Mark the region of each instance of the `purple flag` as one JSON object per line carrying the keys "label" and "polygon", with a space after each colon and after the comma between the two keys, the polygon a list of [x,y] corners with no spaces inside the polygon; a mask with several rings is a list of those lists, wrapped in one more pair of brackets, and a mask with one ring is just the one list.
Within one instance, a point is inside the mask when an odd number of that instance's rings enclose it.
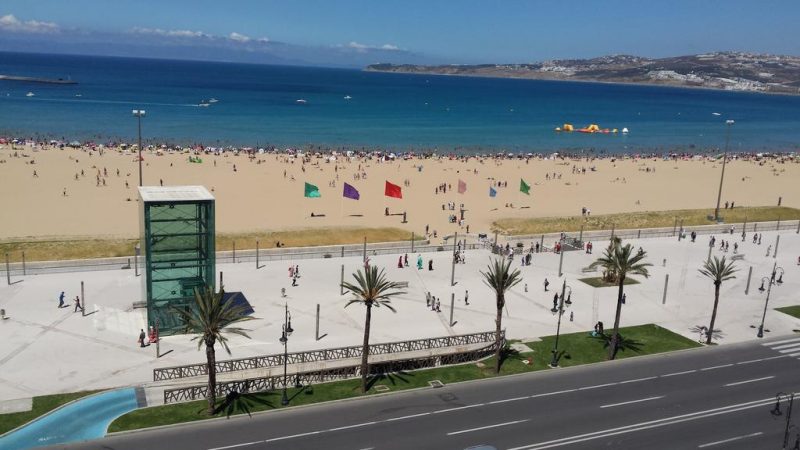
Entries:
{"label": "purple flag", "polygon": [[354,200],[358,200],[360,199],[360,195],[357,189],[345,182],[344,185],[343,191],[343,195],[345,198],[349,198]]}

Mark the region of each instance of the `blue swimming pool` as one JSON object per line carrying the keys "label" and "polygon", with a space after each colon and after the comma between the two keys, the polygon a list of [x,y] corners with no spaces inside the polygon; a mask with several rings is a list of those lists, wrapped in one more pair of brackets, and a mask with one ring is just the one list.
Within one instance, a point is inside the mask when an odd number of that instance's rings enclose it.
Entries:
{"label": "blue swimming pool", "polygon": [[121,415],[138,408],[135,388],[127,388],[96,394],[76,401],[52,412],[0,438],[0,447],[4,450],[18,450],[50,445],[100,438],[105,436],[107,428],[112,421]]}

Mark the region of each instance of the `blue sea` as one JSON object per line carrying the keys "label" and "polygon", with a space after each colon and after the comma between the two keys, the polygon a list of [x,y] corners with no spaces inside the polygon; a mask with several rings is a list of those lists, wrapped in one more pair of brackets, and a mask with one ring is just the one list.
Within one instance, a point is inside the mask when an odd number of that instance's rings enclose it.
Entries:
{"label": "blue sea", "polygon": [[[797,151],[800,147],[800,97],[633,85],[373,73],[358,70],[84,56],[0,53],[0,74],[75,80],[76,85],[52,85],[0,80],[0,135],[104,142],[114,139],[135,140],[137,125],[131,109],[146,109],[142,127],[145,141],[187,144],[261,146],[321,146],[393,150],[548,152],[552,150],[626,152],[714,151],[725,146],[725,119],[736,120],[730,131],[730,149],[736,151]],[[630,134],[555,133],[554,128],[566,123],[580,127],[596,123],[602,128],[629,128]],[[213,98],[219,100],[206,107],[198,105]]]}

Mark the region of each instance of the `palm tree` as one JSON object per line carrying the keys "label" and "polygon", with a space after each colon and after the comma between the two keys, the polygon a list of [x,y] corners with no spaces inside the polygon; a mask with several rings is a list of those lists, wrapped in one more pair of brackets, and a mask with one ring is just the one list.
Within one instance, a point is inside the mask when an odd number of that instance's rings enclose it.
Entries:
{"label": "palm tree", "polygon": [[719,300],[721,282],[736,278],[734,274],[737,270],[734,265],[733,261],[727,262],[724,256],[720,259],[714,255],[713,260],[710,259],[705,262],[702,268],[698,269],[700,273],[709,278],[713,281],[715,288],[715,295],[714,302],[710,324],[707,333],[707,337],[706,344],[712,344],[712,338]]}
{"label": "palm tree", "polygon": [[496,314],[496,351],[495,372],[499,375],[501,363],[501,354],[503,350],[501,343],[501,334],[502,310],[505,305],[505,292],[522,280],[519,270],[515,270],[509,274],[511,261],[503,259],[495,259],[492,263],[487,266],[487,272],[481,272],[484,278],[483,282],[495,292],[497,313]]}
{"label": "palm tree", "polygon": [[208,392],[207,396],[208,406],[208,414],[213,415],[215,411],[216,395],[216,357],[214,347],[217,341],[221,344],[228,354],[231,354],[225,333],[235,334],[249,338],[246,329],[230,326],[241,322],[256,319],[246,315],[246,305],[236,305],[231,301],[223,302],[224,294],[224,289],[221,285],[219,292],[214,292],[213,287],[209,286],[201,289],[195,287],[195,305],[189,305],[182,309],[173,307],[172,309],[183,323],[183,334],[197,334],[192,340],[198,340],[198,351],[204,343],[206,348],[208,383]]}
{"label": "palm tree", "polygon": [[645,277],[649,277],[649,273],[647,267],[653,265],[651,264],[642,262],[646,256],[646,252],[642,250],[634,254],[633,248],[630,243],[624,246],[620,243],[616,245],[611,245],[605,250],[603,255],[590,265],[591,268],[602,267],[608,271],[614,273],[618,286],[618,295],[613,332],[610,342],[609,349],[609,359],[613,360],[619,348],[619,327],[624,289],[624,284],[625,280],[628,275],[641,275]]}
{"label": "palm tree", "polygon": [[366,312],[362,352],[361,373],[361,393],[367,393],[367,376],[369,372],[369,367],[368,363],[371,314],[372,307],[386,306],[391,312],[396,312],[390,303],[390,298],[406,293],[398,290],[401,284],[387,280],[383,268],[379,272],[377,266],[368,266],[364,271],[360,270],[353,274],[356,283],[342,282],[341,287],[355,296],[344,307],[358,303],[363,304],[366,308]]}

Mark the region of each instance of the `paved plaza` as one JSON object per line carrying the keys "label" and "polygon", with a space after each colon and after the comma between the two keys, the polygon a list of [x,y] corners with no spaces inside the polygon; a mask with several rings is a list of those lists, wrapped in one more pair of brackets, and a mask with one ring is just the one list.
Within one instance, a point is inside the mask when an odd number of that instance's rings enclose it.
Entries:
{"label": "paved plaza", "polygon": [[[160,345],[163,356],[157,359],[155,345],[140,349],[137,343],[138,331],[146,325],[144,309],[133,309],[133,303],[141,300],[141,278],[135,277],[133,269],[36,275],[12,278],[13,285],[0,285],[0,305],[8,317],[0,323],[0,401],[54,393],[145,384],[152,380],[152,368],[202,362],[206,356],[188,336],[165,336]],[[285,302],[291,310],[294,333],[289,340],[289,351],[359,345],[363,339],[364,308],[358,305],[344,307],[349,297],[340,295],[339,282],[342,263],[347,278],[363,264],[360,257],[268,262],[257,270],[254,263],[218,264],[227,291],[242,291],[255,309],[257,320],[247,323],[252,339],[231,337],[232,358],[283,352],[280,338]],[[397,268],[398,255],[370,256],[370,262],[386,268],[390,280],[408,282],[407,293],[393,300],[397,313],[379,307],[373,314],[371,342],[376,343],[494,330],[495,298],[479,274],[494,256],[487,250],[467,250],[466,263],[455,266],[455,286],[451,286],[451,250],[439,252],[423,253],[424,270],[416,270],[417,254],[408,254],[409,267]],[[708,324],[713,302],[713,283],[697,272],[708,253],[708,236],[702,234],[695,243],[674,237],[624,240],[647,251],[651,277],[626,287],[627,299],[622,315],[622,326],[655,323],[694,340],[700,338],[696,328]],[[774,263],[786,270],[782,285],[773,285],[766,319],[767,337],[790,334],[800,327],[800,321],[772,309],[800,303],[800,265],[800,236],[793,231],[781,232],[777,259],[765,255],[769,246],[774,251],[777,232],[763,232],[762,245],[752,244],[750,233],[744,243],[739,235],[717,235],[717,245],[711,254],[732,256],[734,241],[745,258],[737,262],[737,279],[723,283],[716,328],[721,329],[719,344],[756,339],[756,328],[761,320],[766,292],[758,292],[762,277],[769,276]],[[572,305],[563,316],[562,333],[590,330],[599,319],[609,329],[613,324],[617,288],[593,288],[577,279],[594,275],[581,270],[601,255],[606,242],[595,242],[593,256],[580,251],[564,253],[562,278],[558,276],[559,256],[552,253],[534,254],[532,266],[521,267],[518,255],[512,266],[521,270],[525,280],[508,293],[503,325],[511,339],[533,340],[556,332],[556,316],[552,313],[553,295],[565,278],[572,291]],[[86,316],[73,312],[71,299],[80,294],[80,281],[85,282]],[[427,292],[440,299],[441,313],[426,308]],[[288,275],[288,265],[299,265],[301,275],[295,288]],[[731,239],[729,253],[719,251],[719,239]],[[60,291],[65,291],[68,308],[57,308]],[[745,295],[748,269],[754,267],[749,295]],[[454,325],[450,326],[451,294],[455,294]],[[320,308],[319,341],[315,329],[317,304]],[[666,302],[662,304],[666,274],[669,278]],[[549,293],[542,290],[545,277],[550,281]],[[217,359],[229,358],[220,348]],[[428,271],[428,260],[433,260],[434,271]],[[464,303],[465,292],[469,290],[469,305]],[[281,297],[281,288],[286,288],[286,298]]]}

